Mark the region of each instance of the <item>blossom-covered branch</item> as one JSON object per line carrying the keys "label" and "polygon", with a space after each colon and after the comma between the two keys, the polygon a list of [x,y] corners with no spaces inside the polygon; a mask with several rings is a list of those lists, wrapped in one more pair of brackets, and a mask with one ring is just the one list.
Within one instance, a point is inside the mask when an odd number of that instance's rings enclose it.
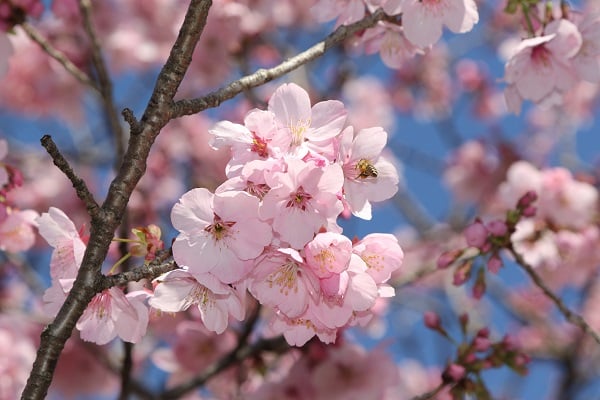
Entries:
{"label": "blossom-covered branch", "polygon": [[266,69],[261,69],[254,73],[239,79],[218,90],[196,99],[186,99],[175,102],[173,106],[173,118],[197,113],[206,109],[219,106],[223,102],[234,97],[240,93],[258,86],[277,78],[321,56],[332,47],[338,45],[346,39],[358,32],[373,26],[379,21],[383,19],[386,15],[382,9],[378,9],[373,13],[354,23],[346,26],[340,26],[323,41],[318,43],[306,50],[272,68]]}

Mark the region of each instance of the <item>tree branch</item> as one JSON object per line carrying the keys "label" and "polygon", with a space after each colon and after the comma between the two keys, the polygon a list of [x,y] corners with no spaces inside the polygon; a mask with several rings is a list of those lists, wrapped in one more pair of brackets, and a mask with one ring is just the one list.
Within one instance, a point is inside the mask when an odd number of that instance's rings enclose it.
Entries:
{"label": "tree branch", "polygon": [[70,74],[81,83],[97,91],[101,91],[98,87],[89,77],[86,73],[81,70],[67,58],[67,56],[54,47],[31,25],[26,22],[20,25],[29,37],[35,42],[51,57],[61,64],[65,69]]}
{"label": "tree branch", "polygon": [[50,135],[44,135],[41,139],[41,143],[51,157],[54,163],[67,177],[71,182],[76,191],[77,196],[84,202],[89,215],[93,218],[97,216],[100,211],[100,208],[87,186],[84,180],[77,176],[68,162],[62,155]]}
{"label": "tree branch", "polygon": [[379,9],[378,10],[359,21],[347,26],[340,26],[324,40],[306,50],[274,67],[269,69],[261,69],[252,74],[239,79],[218,90],[196,99],[185,99],[176,102],[173,107],[173,118],[194,114],[209,108],[217,107],[224,101],[233,98],[238,94],[263,84],[279,77],[317,58],[325,53],[330,48],[339,44],[350,36],[358,32],[373,26],[385,17],[383,10]]}
{"label": "tree branch", "polygon": [[174,97],[192,58],[192,54],[206,23],[206,19],[212,2],[208,0],[191,0],[178,36],[167,60],[159,75],[150,100],[140,123],[141,129],[138,135],[130,135],[129,145],[122,164],[110,186],[106,199],[102,206],[101,211],[92,218],[90,240],[85,252],[82,263],[72,289],[53,322],[42,332],[41,341],[34,364],[21,398],[29,400],[42,399],[46,396],[59,356],[77,321],[94,295],[98,292],[103,278],[100,270],[109,248],[115,231],[120,223],[133,190],[145,172],[147,159],[151,146],[162,128],[171,118],[171,107]]}
{"label": "tree branch", "polygon": [[233,350],[224,357],[209,366],[199,375],[189,381],[168,390],[158,397],[161,399],[174,399],[178,398],[194,389],[203,385],[210,379],[219,373],[234,365],[239,363],[246,359],[259,354],[264,351],[273,351],[280,352],[288,350],[290,347],[282,336],[268,339],[262,339],[255,343],[250,345],[246,345]]}
{"label": "tree branch", "polygon": [[124,153],[124,134],[120,124],[113,97],[113,85],[108,73],[106,65],[103,58],[99,41],[92,23],[91,12],[91,4],[90,0],[81,0],[79,3],[79,8],[82,15],[84,27],[91,44],[91,51],[92,61],[97,74],[98,86],[111,132],[112,132],[116,148],[115,166],[118,166]]}
{"label": "tree branch", "polygon": [[600,337],[589,325],[582,316],[570,310],[557,295],[556,296],[537,273],[532,266],[528,264],[518,252],[511,245],[508,249],[515,259],[517,263],[521,266],[534,282],[543,292],[546,296],[552,300],[563,315],[569,322],[579,327],[584,332],[589,335],[600,345]]}

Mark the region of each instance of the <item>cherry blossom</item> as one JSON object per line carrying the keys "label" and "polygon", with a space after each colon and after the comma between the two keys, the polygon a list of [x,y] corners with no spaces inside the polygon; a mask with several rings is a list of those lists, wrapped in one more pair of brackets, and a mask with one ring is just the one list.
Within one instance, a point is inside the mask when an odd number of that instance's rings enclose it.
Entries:
{"label": "cherry blossom", "polygon": [[567,20],[561,19],[550,22],[544,31],[545,35],[523,40],[515,50],[513,55],[505,66],[505,79],[508,85],[505,94],[509,110],[518,114],[523,100],[527,99],[539,104],[545,104],[550,105],[560,103],[565,92],[574,86],[577,76],[572,61],[582,46],[582,37],[575,24]]}
{"label": "cherry blossom", "polygon": [[76,325],[82,339],[86,341],[91,341],[101,345],[106,344],[118,336],[124,341],[136,343],[145,335],[148,323],[148,309],[145,303],[149,295],[143,291],[124,293],[121,289],[113,287],[97,294],[91,301]]}
{"label": "cherry blossom", "polygon": [[336,23],[336,27],[342,25],[348,25],[361,19],[365,14],[365,4],[364,0],[319,0],[311,9],[312,13],[319,22],[323,22],[331,20],[337,17]]}
{"label": "cherry blossom", "polygon": [[332,157],[333,153],[330,148],[333,138],[339,134],[345,123],[347,113],[342,102],[335,100],[328,100],[317,103],[311,107],[311,103],[308,93],[298,85],[291,83],[281,85],[269,99],[268,110],[274,114],[277,129],[283,131],[290,139],[290,146],[288,152],[298,158],[303,158],[309,151],[315,155],[319,155]]}
{"label": "cherry blossom", "polygon": [[260,215],[262,219],[272,221],[273,229],[281,240],[298,249],[302,248],[321,228],[335,225],[335,219],[342,210],[342,204],[338,199],[337,194],[341,191],[343,182],[342,171],[339,165],[333,164],[320,168],[312,163],[309,163],[290,157],[287,161],[287,172],[276,172],[266,175],[266,181],[271,190],[266,194],[260,207]]}
{"label": "cherry blossom", "polygon": [[405,34],[408,40],[418,46],[423,48],[431,45],[437,42],[440,38],[442,34],[442,27],[445,26],[455,33],[464,33],[470,31],[479,20],[476,4],[474,0],[405,0],[402,6],[402,22]]}
{"label": "cherry blossom", "polygon": [[43,214],[36,220],[40,234],[54,249],[50,263],[50,273],[53,280],[75,277],[82,261],[86,246],[74,224],[66,214],[61,210],[52,206],[48,212]]}
{"label": "cherry blossom", "polygon": [[239,320],[244,319],[244,308],[237,292],[230,286],[224,284],[210,274],[192,274],[184,269],[170,271],[155,280],[158,284],[148,303],[153,307],[168,312],[184,311],[193,305],[197,305],[203,322],[206,328],[217,333],[221,333],[227,328],[230,315]]}
{"label": "cherry blossom", "polygon": [[381,128],[373,128],[363,129],[353,136],[353,129],[349,127],[344,130],[340,150],[340,158],[343,164],[342,168],[344,173],[344,195],[354,215],[367,220],[371,218],[371,201],[378,202],[391,198],[397,191],[399,180],[398,174],[395,167],[381,155],[387,139],[387,133]]}
{"label": "cherry blossom", "polygon": [[259,199],[245,192],[228,192],[213,194],[206,189],[198,188],[187,192],[173,208],[171,216],[173,224],[180,232],[173,245],[174,257],[179,265],[188,267],[191,273],[198,274],[210,272],[226,283],[233,283],[245,277],[252,266],[252,260],[262,253],[264,247],[271,243],[272,235],[271,227],[258,219]]}

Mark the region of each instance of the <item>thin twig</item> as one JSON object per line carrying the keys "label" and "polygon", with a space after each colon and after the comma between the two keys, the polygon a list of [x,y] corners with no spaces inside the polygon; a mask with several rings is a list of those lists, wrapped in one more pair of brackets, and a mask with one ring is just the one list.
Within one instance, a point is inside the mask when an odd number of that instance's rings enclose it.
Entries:
{"label": "thin twig", "polygon": [[54,47],[32,26],[26,22],[20,25],[30,38],[35,42],[51,57],[61,64],[65,69],[70,74],[81,83],[95,90],[100,91],[97,85],[91,80],[87,74],[80,69],[68,59],[66,55]]}
{"label": "thin twig", "polygon": [[113,85],[108,72],[102,53],[101,47],[97,35],[93,26],[91,14],[91,4],[90,0],[81,0],[79,3],[79,8],[83,18],[83,24],[86,32],[91,44],[91,51],[92,61],[97,74],[98,84],[103,103],[104,108],[114,140],[116,148],[115,168],[118,168],[124,153],[124,134],[120,124],[113,97]]}
{"label": "thin twig", "polygon": [[98,215],[100,209],[98,204],[89,190],[84,180],[75,173],[69,163],[62,155],[50,135],[44,135],[41,139],[41,144],[52,158],[53,162],[67,177],[71,182],[76,191],[77,195],[84,203],[87,209],[89,215],[93,218]]}
{"label": "thin twig", "polygon": [[128,271],[104,277],[102,282],[99,286],[103,290],[107,289],[114,286],[123,286],[131,282],[136,282],[145,279],[152,280],[165,273],[178,268],[177,263],[173,260],[168,251],[164,251],[161,255],[147,265],[143,265],[132,269]]}
{"label": "thin twig", "polygon": [[233,98],[238,94],[263,84],[279,77],[321,56],[330,48],[339,44],[352,35],[358,32],[373,26],[385,17],[385,13],[380,8],[378,10],[362,19],[350,25],[339,27],[323,41],[318,43],[306,50],[270,69],[261,69],[252,74],[241,78],[233,82],[222,88],[196,99],[186,99],[175,102],[173,109],[173,118],[195,114],[206,109],[219,106],[224,101]]}
{"label": "thin twig", "polygon": [[412,397],[411,400],[428,400],[433,398],[443,390],[448,384],[444,382],[441,382],[437,387],[430,391],[417,396]]}
{"label": "thin twig", "polygon": [[577,326],[592,337],[600,345],[600,337],[589,325],[582,316],[570,310],[557,295],[552,292],[530,264],[527,263],[524,259],[511,245],[508,249],[515,259],[518,264],[523,268],[533,281],[543,292],[548,298],[552,300],[563,315],[568,321]]}
{"label": "thin twig", "polygon": [[174,399],[179,398],[183,395],[205,384],[210,379],[216,375],[232,366],[237,364],[246,359],[259,354],[264,351],[284,352],[290,349],[284,338],[281,336],[268,339],[262,339],[255,343],[250,345],[246,345],[239,349],[237,348],[233,350],[225,356],[209,366],[199,375],[182,384],[165,391],[159,398],[162,399]]}

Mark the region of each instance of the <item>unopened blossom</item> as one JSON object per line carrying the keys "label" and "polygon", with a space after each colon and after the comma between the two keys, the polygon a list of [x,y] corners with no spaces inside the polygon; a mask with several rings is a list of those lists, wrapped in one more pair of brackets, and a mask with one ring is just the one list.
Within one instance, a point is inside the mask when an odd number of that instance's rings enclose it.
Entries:
{"label": "unopened blossom", "polygon": [[262,253],[263,249],[272,241],[272,227],[258,219],[259,200],[246,192],[236,191],[213,194],[203,188],[197,188],[186,193],[174,207],[171,214],[172,223],[180,233],[173,245],[173,255],[178,265],[189,267],[190,273],[199,274],[210,272],[225,283],[233,283],[245,277],[252,266],[252,260]]}
{"label": "unopened blossom", "polygon": [[178,269],[165,274],[155,280],[158,284],[149,302],[152,307],[167,312],[175,312],[184,311],[194,304],[198,307],[202,321],[208,330],[221,334],[228,327],[229,315],[240,321],[244,318],[244,309],[240,297],[234,288],[221,282],[210,274],[192,274],[184,269]]}
{"label": "unopened blossom", "polygon": [[86,341],[90,341],[100,345],[108,343],[117,336],[127,342],[136,343],[145,335],[148,323],[148,309],[145,303],[148,293],[141,291],[124,294],[121,288],[113,287],[95,295],[80,318],[76,325],[82,339]]}
{"label": "unopened blossom", "polygon": [[344,175],[344,196],[354,215],[367,220],[371,218],[371,202],[379,202],[390,198],[398,191],[399,178],[397,170],[392,163],[380,155],[387,141],[387,133],[381,128],[375,128],[363,129],[354,135],[352,127],[348,127],[344,130],[340,147],[340,158]]}
{"label": "unopened blossom", "polygon": [[130,251],[133,256],[144,257],[145,261],[148,262],[154,260],[157,251],[164,249],[164,242],[160,239],[161,235],[161,231],[159,227],[153,224],[151,224],[146,227],[142,227],[131,229],[138,239],[130,248]]}
{"label": "unopened blossom", "polygon": [[476,4],[474,0],[405,0],[402,6],[402,23],[406,37],[414,44],[423,48],[431,45],[437,42],[441,38],[443,25],[455,33],[464,33],[470,31],[478,21],[479,17]]}
{"label": "unopened blossom", "polygon": [[551,105],[561,103],[563,94],[577,83],[577,75],[571,61],[579,51],[582,44],[581,34],[573,23],[563,18],[549,23],[544,31],[544,35],[523,40],[515,50],[513,55],[505,66],[505,80],[508,85],[505,92],[506,99],[509,110],[518,114],[523,100],[530,100],[535,103]]}

